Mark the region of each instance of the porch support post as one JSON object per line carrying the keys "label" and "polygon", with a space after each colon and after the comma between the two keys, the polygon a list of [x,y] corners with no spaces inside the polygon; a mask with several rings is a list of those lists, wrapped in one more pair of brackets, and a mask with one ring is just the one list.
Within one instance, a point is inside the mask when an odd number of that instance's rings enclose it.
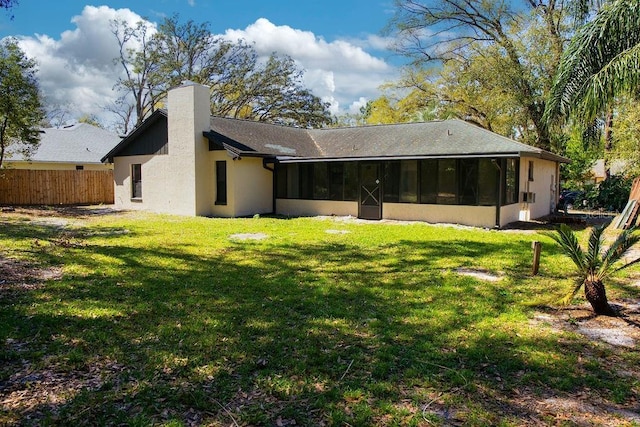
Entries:
{"label": "porch support post", "polygon": [[502,198],[503,188],[503,170],[500,164],[500,159],[492,159],[491,161],[498,170],[499,174],[498,185],[498,192],[496,200],[495,227],[500,229],[501,215]]}

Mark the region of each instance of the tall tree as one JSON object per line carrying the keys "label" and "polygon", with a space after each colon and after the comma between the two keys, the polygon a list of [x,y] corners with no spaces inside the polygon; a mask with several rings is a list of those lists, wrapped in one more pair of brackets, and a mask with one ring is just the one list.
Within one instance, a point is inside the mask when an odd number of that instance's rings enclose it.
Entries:
{"label": "tall tree", "polygon": [[18,152],[28,157],[38,146],[40,137],[39,126],[44,116],[36,73],[37,73],[36,62],[32,59],[27,58],[15,39],[9,38],[0,42],[0,168],[8,152]]}
{"label": "tall tree", "polygon": [[593,20],[587,23],[577,31],[563,54],[551,92],[545,114],[545,119],[550,122],[555,118],[565,118],[572,115],[585,124],[591,123],[599,116],[603,117],[605,146],[605,170],[608,178],[610,174],[609,157],[614,148],[613,128],[614,124],[614,115],[613,106],[617,97],[626,93],[635,96],[640,85],[640,3],[635,0],[612,0],[604,4]]}
{"label": "tall tree", "polygon": [[[159,95],[162,90],[157,87],[161,84],[157,80],[158,61],[156,54],[157,47],[154,29],[145,21],[139,21],[133,27],[123,20],[112,20],[111,25],[111,30],[117,41],[119,49],[119,57],[114,59],[123,66],[124,76],[118,79],[116,87],[125,92],[124,99],[131,99],[136,119],[135,126],[141,124],[144,119],[155,111]],[[125,122],[124,127],[128,127]]]}
{"label": "tall tree", "polygon": [[[391,31],[395,33],[397,41],[396,48],[399,52],[412,58],[416,64],[441,63],[469,70],[475,61],[483,61],[491,68],[484,68],[485,73],[492,73],[494,82],[499,91],[505,93],[519,104],[527,122],[522,128],[534,131],[533,144],[545,149],[551,149],[553,144],[551,130],[543,119],[546,91],[549,87],[562,51],[566,32],[565,27],[568,14],[565,7],[569,0],[522,0],[511,2],[499,0],[396,0],[396,14],[391,23]],[[471,103],[470,107],[482,112],[481,106]],[[544,51],[544,58],[534,57]]]}
{"label": "tall tree", "polygon": [[[121,49],[120,60],[126,71],[126,77],[120,80],[119,87],[129,90],[136,102],[137,126],[162,102],[168,89],[188,80],[207,85],[211,88],[211,110],[212,114],[306,127],[316,127],[331,123],[328,105],[312,94],[302,83],[303,73],[290,57],[273,54],[265,61],[260,61],[253,47],[241,40],[234,42],[212,35],[207,24],[198,24],[192,21],[180,23],[177,15],[173,15],[162,23],[150,38],[149,27],[141,24],[132,29],[125,23],[116,23],[113,32],[118,39]],[[138,46],[138,50],[131,48],[134,44]]]}

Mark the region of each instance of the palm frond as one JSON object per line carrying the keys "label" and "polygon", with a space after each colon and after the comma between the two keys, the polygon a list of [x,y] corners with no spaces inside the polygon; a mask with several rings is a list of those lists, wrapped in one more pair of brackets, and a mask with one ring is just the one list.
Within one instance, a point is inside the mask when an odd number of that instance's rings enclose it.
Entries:
{"label": "palm frond", "polygon": [[599,268],[602,262],[600,255],[601,250],[602,236],[605,230],[605,226],[594,226],[591,231],[588,243],[588,247],[585,254],[585,265],[588,271],[585,273],[590,274],[595,273]]}
{"label": "palm frond", "polygon": [[583,285],[585,281],[585,278],[582,274],[581,276],[577,278],[573,290],[566,295],[560,300],[560,304],[563,305],[569,305],[575,296],[579,291]]}
{"label": "palm frond", "polygon": [[619,93],[637,87],[640,80],[640,4],[637,0],[614,0],[606,3],[593,20],[582,27],[575,35],[562,56],[546,108],[545,115],[547,121],[558,116],[566,117],[575,112],[581,112],[581,118],[588,122]]}
{"label": "palm frond", "polygon": [[603,257],[603,263],[598,277],[604,278],[610,274],[614,273],[627,268],[640,262],[640,257],[625,263],[614,270],[611,269],[615,263],[623,258],[636,243],[640,242],[640,235],[635,233],[636,229],[635,228],[631,228],[622,232],[611,245],[605,253]]}
{"label": "palm frond", "polygon": [[575,264],[579,272],[582,272],[586,270],[585,255],[581,247],[575,234],[571,228],[565,224],[561,224],[554,233],[550,232],[543,232],[542,234],[552,239],[559,244],[564,251]]}

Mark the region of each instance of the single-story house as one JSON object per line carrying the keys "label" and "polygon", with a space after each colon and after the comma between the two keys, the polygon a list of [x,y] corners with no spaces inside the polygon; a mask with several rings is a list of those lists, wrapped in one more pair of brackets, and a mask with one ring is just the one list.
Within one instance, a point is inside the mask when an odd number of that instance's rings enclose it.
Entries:
{"label": "single-story house", "polygon": [[209,89],[202,85],[188,83],[169,91],[166,111],[156,111],[101,160],[114,163],[115,203],[118,207],[192,216],[236,217],[270,213],[291,216],[322,215],[352,216],[367,219],[391,219],[454,223],[485,227],[501,227],[514,221],[541,217],[555,211],[559,187],[559,164],[568,160],[552,153],[514,141],[460,120],[342,128],[310,129],[288,127],[243,120],[210,116]]}
{"label": "single-story house", "polygon": [[3,162],[3,167],[11,169],[54,170],[107,170],[112,169],[113,165],[102,162],[101,158],[118,144],[122,138],[116,134],[101,128],[85,123],[78,123],[73,125],[57,128],[45,128],[40,130],[40,142],[35,152],[29,157],[25,157],[18,151],[21,147],[8,147],[15,150],[7,153],[7,156]]}

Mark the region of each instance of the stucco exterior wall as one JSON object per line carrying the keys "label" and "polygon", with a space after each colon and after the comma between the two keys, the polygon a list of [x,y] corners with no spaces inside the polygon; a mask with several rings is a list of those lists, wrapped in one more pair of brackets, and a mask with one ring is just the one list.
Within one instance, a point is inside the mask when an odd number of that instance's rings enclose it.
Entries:
{"label": "stucco exterior wall", "polygon": [[518,221],[520,216],[521,210],[521,205],[518,203],[513,204],[501,207],[500,214],[500,227],[503,227],[510,223]]}
{"label": "stucco exterior wall", "polygon": [[[550,214],[554,212],[556,207],[558,186],[558,176],[557,163],[549,160],[523,157],[521,160],[520,175],[520,211],[518,220],[529,220],[539,218]],[[531,203],[526,203],[522,202],[522,192],[535,193],[535,202]],[[533,180],[529,180],[529,173],[530,161],[533,165]]]}
{"label": "stucco exterior wall", "polygon": [[[209,155],[209,169],[212,173],[211,182],[211,195],[210,215],[218,217],[236,217],[270,213],[273,213],[273,193],[272,172],[262,167],[262,158],[243,158],[234,160],[224,151],[211,151]],[[227,174],[227,205],[216,205],[216,177],[215,173],[216,161],[225,161]]]}
{"label": "stucco exterior wall", "polygon": [[358,202],[354,201],[340,201],[318,200],[279,199],[276,200],[276,213],[285,216],[310,216],[325,215],[329,216],[333,215],[342,216],[358,216]]}
{"label": "stucco exterior wall", "polygon": [[228,193],[233,197],[234,211],[234,216],[243,216],[256,214],[273,213],[273,173],[262,166],[262,159],[256,158],[243,158],[235,161],[228,162],[228,168],[230,181],[228,184]]}
{"label": "stucco exterior wall", "polygon": [[18,169],[41,170],[76,170],[76,165],[80,165],[83,166],[84,170],[108,170],[113,169],[113,165],[109,164],[95,164],[97,163],[85,164],[66,163],[58,162],[39,162],[17,161],[3,161],[3,168]]}
{"label": "stucco exterior wall", "polygon": [[210,106],[209,89],[205,86],[194,84],[190,84],[169,91],[167,100],[168,134],[168,155],[172,163],[165,178],[157,183],[165,188],[168,197],[181,201],[180,206],[173,206],[173,213],[184,215],[209,215],[211,208],[211,172],[208,167],[208,143],[202,132],[209,129]]}
{"label": "stucco exterior wall", "polygon": [[383,203],[382,211],[382,215],[385,219],[408,220],[414,220],[423,221],[431,223],[449,223],[491,228],[495,226],[496,218],[496,208],[491,206],[472,206],[450,205],[421,204],[399,203]]}
{"label": "stucco exterior wall", "polygon": [[[192,210],[185,209],[183,200],[179,192],[174,191],[174,186],[170,185],[167,179],[173,171],[172,159],[168,156],[144,155],[146,156],[132,156],[118,157],[114,164],[114,202],[118,208],[136,210],[148,210],[161,213],[165,213],[189,215]],[[132,200],[131,164],[141,164],[142,196],[141,200]]]}

